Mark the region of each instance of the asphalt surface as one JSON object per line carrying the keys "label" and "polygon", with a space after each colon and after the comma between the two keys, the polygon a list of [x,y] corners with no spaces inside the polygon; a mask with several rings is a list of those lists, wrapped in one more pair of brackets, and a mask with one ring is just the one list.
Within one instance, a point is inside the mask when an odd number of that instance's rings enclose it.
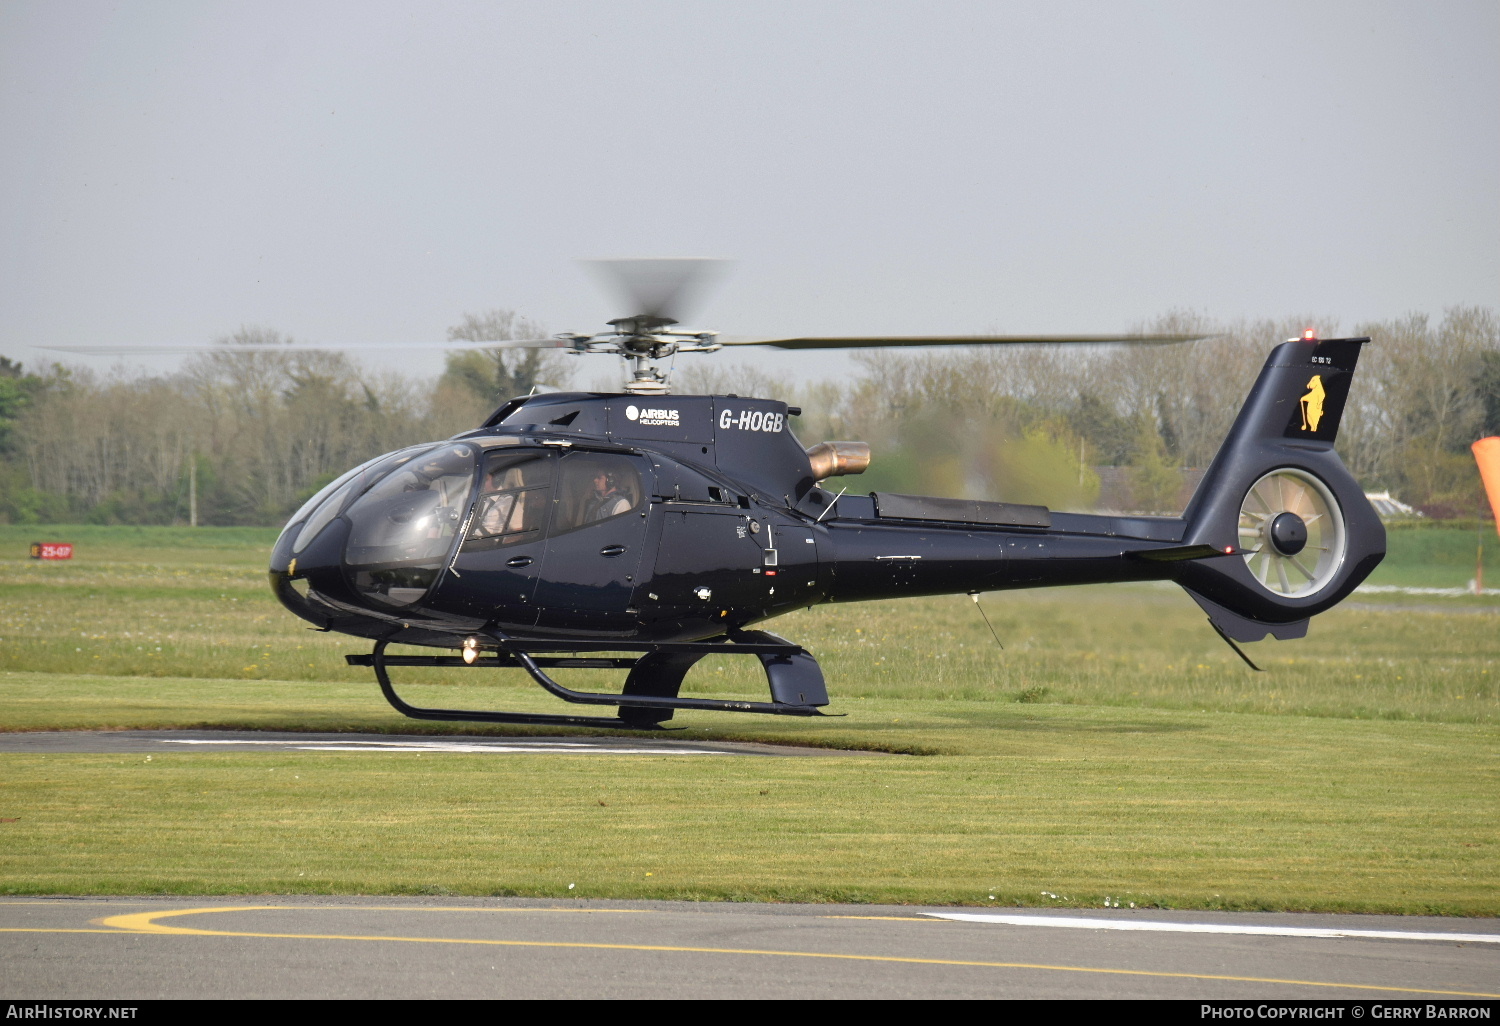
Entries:
{"label": "asphalt surface", "polygon": [[859,755],[864,757],[886,754],[741,742],[686,741],[667,738],[600,737],[507,737],[181,730],[63,731],[0,733],[0,753],[160,753],[170,751],[325,751],[390,753],[397,752],[485,754],[537,754],[757,755],[775,757]]}
{"label": "asphalt surface", "polygon": [[[1490,1005],[1500,994],[1500,924],[1493,920],[1135,910],[1042,910],[432,898],[256,898],[0,899],[0,995],[13,1000],[116,1000],[182,998],[1137,998],[1426,1002]],[[1004,922],[945,920],[949,914],[999,916]],[[1176,932],[1205,926],[1273,932]],[[1370,930],[1417,935],[1414,940],[1367,935]],[[1335,935],[1277,935],[1285,929]]]}

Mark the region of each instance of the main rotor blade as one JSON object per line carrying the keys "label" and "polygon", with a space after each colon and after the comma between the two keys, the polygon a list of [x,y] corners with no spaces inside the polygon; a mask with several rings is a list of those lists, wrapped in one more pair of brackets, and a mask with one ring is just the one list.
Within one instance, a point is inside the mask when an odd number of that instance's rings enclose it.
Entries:
{"label": "main rotor blade", "polygon": [[44,346],[35,347],[49,351],[85,355],[182,355],[269,352],[273,353],[397,351],[430,351],[435,352],[500,348],[569,348],[572,344],[569,340],[557,338],[540,339],[515,339],[480,341],[433,341],[393,343],[239,343],[196,344]]}
{"label": "main rotor blade", "polygon": [[620,259],[584,261],[602,278],[620,292],[628,308],[629,316],[675,323],[681,321],[709,285],[720,276],[727,266],[727,261],[712,259]]}
{"label": "main rotor blade", "polygon": [[1173,344],[1201,340],[1214,336],[1189,334],[1115,334],[1111,335],[986,335],[952,336],[812,337],[771,339],[763,338],[721,338],[716,341],[724,345],[760,345],[789,350],[973,345],[1080,344]]}

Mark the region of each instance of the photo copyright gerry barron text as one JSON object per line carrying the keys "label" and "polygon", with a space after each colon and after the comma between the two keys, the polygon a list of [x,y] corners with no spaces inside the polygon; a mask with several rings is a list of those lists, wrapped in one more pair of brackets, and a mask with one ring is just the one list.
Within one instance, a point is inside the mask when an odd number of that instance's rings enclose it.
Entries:
{"label": "photo copyright gerry barron text", "polygon": [[1393,1004],[1362,1002],[1294,1002],[1249,1004],[1233,1002],[1201,1003],[1199,1019],[1229,1019],[1290,1020],[1313,1019],[1368,1019],[1378,1020],[1445,1019],[1491,1020],[1493,1006],[1489,1004],[1423,1003],[1416,1002]]}

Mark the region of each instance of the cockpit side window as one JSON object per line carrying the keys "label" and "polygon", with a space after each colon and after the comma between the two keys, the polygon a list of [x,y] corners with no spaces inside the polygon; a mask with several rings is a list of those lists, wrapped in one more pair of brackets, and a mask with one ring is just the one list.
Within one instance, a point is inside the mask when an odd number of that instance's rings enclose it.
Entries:
{"label": "cockpit side window", "polygon": [[544,536],[550,504],[554,458],[549,454],[505,453],[492,454],[487,458],[476,509],[463,547],[465,552],[482,551],[538,539]]}
{"label": "cockpit side window", "polygon": [[627,456],[604,453],[572,452],[562,458],[558,484],[557,511],[552,533],[558,534],[629,513],[638,509],[643,501],[642,479],[636,461]]}

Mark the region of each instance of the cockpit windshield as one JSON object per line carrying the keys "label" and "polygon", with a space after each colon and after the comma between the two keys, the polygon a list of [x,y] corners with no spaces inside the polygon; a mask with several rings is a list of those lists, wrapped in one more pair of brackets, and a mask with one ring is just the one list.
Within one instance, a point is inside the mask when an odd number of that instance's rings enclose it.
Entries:
{"label": "cockpit windshield", "polygon": [[458,530],[474,480],[475,452],[467,444],[442,447],[400,466],[366,492],[346,512],[352,526],[344,560],[350,567],[438,559],[447,553]]}
{"label": "cockpit windshield", "polygon": [[344,555],[356,588],[372,600],[397,607],[416,603],[434,582],[461,526],[475,479],[476,451],[468,445],[445,445],[397,467],[353,503],[345,514],[352,526]]}
{"label": "cockpit windshield", "polygon": [[433,447],[431,442],[379,456],[347,472],[323,488],[305,503],[290,520],[288,530],[307,518],[298,532],[293,545],[293,553],[301,553],[340,512],[351,494],[356,495],[365,487],[382,477],[395,466],[414,458],[422,452]]}

